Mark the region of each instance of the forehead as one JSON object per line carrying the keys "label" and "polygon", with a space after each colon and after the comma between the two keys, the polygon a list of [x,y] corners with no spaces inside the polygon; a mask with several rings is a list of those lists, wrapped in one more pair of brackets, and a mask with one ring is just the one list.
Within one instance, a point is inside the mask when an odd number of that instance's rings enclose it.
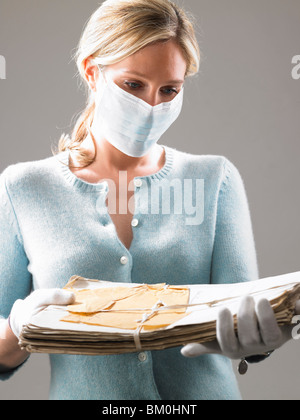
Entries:
{"label": "forehead", "polygon": [[187,64],[182,49],[175,41],[172,40],[167,42],[161,42],[149,45],[116,64],[109,66],[120,74],[134,72],[151,79],[158,77],[167,80],[184,80],[185,74],[186,74]]}

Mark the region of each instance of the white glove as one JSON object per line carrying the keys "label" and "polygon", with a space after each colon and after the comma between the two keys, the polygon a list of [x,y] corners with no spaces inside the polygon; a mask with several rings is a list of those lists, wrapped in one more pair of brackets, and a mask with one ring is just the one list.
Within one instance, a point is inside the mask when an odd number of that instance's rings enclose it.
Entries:
{"label": "white glove", "polygon": [[35,291],[29,295],[26,299],[22,300],[17,300],[14,304],[10,313],[9,322],[11,329],[16,337],[19,338],[21,332],[24,325],[26,325],[30,321],[31,317],[35,315],[41,311],[41,310],[50,305],[66,305],[74,303],[75,299],[75,295],[72,293],[65,290],[57,289],[41,289]]}
{"label": "white glove", "polygon": [[[181,352],[184,357],[196,357],[205,354],[220,354],[232,359],[242,359],[251,356],[264,354],[276,350],[292,338],[292,327],[286,327],[280,328],[277,323],[272,307],[267,299],[261,299],[255,304],[253,297],[247,296],[242,299],[237,315],[238,329],[237,335],[234,330],[234,322],[233,317],[229,309],[225,308],[221,309],[218,315],[217,324],[217,340],[213,342],[205,344],[189,344],[182,348]],[[297,304],[298,309],[300,304]]]}

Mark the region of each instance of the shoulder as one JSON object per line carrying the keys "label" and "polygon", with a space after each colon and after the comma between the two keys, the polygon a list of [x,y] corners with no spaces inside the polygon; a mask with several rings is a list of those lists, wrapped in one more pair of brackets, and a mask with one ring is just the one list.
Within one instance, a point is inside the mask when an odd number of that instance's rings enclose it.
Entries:
{"label": "shoulder", "polygon": [[168,148],[172,150],[175,162],[174,167],[181,168],[192,173],[194,172],[198,174],[200,173],[208,175],[213,172],[214,174],[218,174],[225,182],[232,175],[239,176],[239,171],[233,162],[225,156],[221,155],[202,155],[194,154],[186,152],[173,148]]}
{"label": "shoulder", "polygon": [[39,160],[34,161],[20,162],[9,166],[2,172],[1,177],[1,182],[5,184],[7,189],[16,191],[20,190],[24,191],[28,187],[33,187],[36,185],[40,185],[46,182],[48,183],[52,178],[55,174],[55,170],[54,170],[57,165],[57,161],[56,156],[52,156],[47,158]]}

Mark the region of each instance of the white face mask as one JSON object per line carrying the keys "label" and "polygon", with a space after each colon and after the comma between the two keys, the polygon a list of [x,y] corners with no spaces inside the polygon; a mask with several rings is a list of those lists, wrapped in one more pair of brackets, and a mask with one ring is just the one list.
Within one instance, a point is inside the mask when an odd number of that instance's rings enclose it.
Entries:
{"label": "white face mask", "polygon": [[147,154],[179,116],[182,109],[184,88],[172,101],[163,103],[153,107],[146,102],[127,92],[122,89],[111,80],[104,80],[103,74],[101,77],[101,84],[98,82],[98,92],[96,98],[96,105],[93,130],[96,137],[101,135],[115,147],[123,153],[132,157],[141,157]]}

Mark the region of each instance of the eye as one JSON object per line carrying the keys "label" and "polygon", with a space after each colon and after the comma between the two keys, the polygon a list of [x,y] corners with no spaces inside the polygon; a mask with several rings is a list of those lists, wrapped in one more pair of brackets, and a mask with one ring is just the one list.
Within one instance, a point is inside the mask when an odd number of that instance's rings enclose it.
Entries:
{"label": "eye", "polygon": [[171,96],[175,94],[177,95],[180,92],[175,88],[163,88],[161,91],[164,95],[169,96]]}
{"label": "eye", "polygon": [[133,90],[137,90],[142,87],[140,83],[134,82],[127,82],[127,80],[124,84],[130,89]]}

